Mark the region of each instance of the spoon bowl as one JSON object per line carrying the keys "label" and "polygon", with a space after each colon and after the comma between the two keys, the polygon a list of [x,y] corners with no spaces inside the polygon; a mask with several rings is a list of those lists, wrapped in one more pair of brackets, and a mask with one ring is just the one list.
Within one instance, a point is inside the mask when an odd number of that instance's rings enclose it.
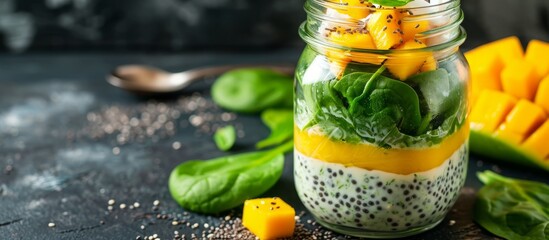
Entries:
{"label": "spoon bowl", "polygon": [[151,93],[169,93],[182,90],[195,81],[222,74],[228,71],[240,68],[265,68],[280,72],[288,75],[292,75],[295,67],[287,65],[228,65],[208,67],[198,68],[176,73],[172,73],[146,65],[123,65],[114,69],[110,75],[106,77],[107,82],[116,87],[131,91]]}

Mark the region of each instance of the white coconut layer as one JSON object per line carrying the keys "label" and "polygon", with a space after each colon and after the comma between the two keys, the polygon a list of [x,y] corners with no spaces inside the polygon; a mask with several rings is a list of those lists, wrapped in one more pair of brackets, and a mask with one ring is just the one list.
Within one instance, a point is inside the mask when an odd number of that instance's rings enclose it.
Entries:
{"label": "white coconut layer", "polygon": [[367,229],[377,231],[401,231],[434,223],[442,219],[456,201],[466,176],[468,155],[468,145],[464,144],[455,152],[440,166],[427,171],[403,175],[374,170],[370,170],[354,167],[347,167],[341,164],[325,162],[305,156],[298,151],[294,149],[294,169],[295,183],[298,194],[303,203],[314,216],[326,222],[343,226]]}

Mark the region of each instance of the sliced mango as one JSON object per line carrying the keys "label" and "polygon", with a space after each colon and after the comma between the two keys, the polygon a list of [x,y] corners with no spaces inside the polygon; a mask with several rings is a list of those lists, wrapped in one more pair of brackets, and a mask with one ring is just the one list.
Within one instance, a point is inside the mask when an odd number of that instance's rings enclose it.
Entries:
{"label": "sliced mango", "polygon": [[330,31],[328,36],[331,42],[344,46],[352,48],[375,49],[376,47],[370,34],[363,29],[353,29],[335,28],[334,30]]}
{"label": "sliced mango", "polygon": [[301,130],[296,126],[294,129],[294,138],[296,150],[305,155],[323,161],[342,164],[346,166],[353,166],[371,170],[376,170],[405,175],[413,173],[426,171],[439,166],[445,161],[468,140],[469,128],[468,124],[464,124],[462,128],[448,137],[440,144],[429,148],[419,149],[408,148],[398,149],[387,149],[368,144],[353,144],[332,140],[318,131]]}
{"label": "sliced mango", "polygon": [[436,60],[432,54],[429,56],[428,56],[425,62],[420,69],[420,72],[426,72],[435,70],[438,68],[438,64]]}
{"label": "sliced mango", "polygon": [[380,9],[370,14],[369,19],[367,23],[367,29],[370,33],[373,39],[377,49],[385,50],[389,49],[394,48],[403,42],[402,32],[398,23],[398,17],[397,10]]}
{"label": "sliced mango", "polygon": [[367,8],[373,5],[367,1],[361,0],[341,0],[337,1],[334,1],[342,6],[334,8],[340,13],[345,14],[349,16],[354,19],[362,19],[368,16],[370,12],[371,11]]}
{"label": "sliced mango", "polygon": [[[471,65],[471,70],[472,98],[472,102],[475,102],[479,95],[481,91],[485,89],[500,90],[502,89],[500,75],[504,65],[499,55],[494,55],[491,57],[487,57],[482,65]],[[470,60],[471,56],[466,53],[465,56],[469,62],[474,62],[474,59]]]}
{"label": "sliced mango", "polygon": [[549,75],[543,79],[540,84],[537,91],[535,99],[535,103],[543,108],[548,114],[549,112]]}
{"label": "sliced mango", "polygon": [[508,65],[506,65],[501,74],[502,87],[504,91],[518,98],[522,98],[530,100],[534,99],[540,79],[533,65],[525,60],[519,59],[513,60],[515,61],[510,61]]}
{"label": "sliced mango", "polygon": [[522,144],[522,148],[539,158],[542,159],[549,157],[549,121],[547,121],[538,129]]}
{"label": "sliced mango", "polygon": [[244,204],[243,213],[242,224],[261,240],[266,239],[275,239],[287,237],[292,237],[295,227],[295,210],[281,199],[277,197],[271,198],[263,198],[246,200]]}
{"label": "sliced mango", "polygon": [[493,133],[504,120],[507,115],[514,107],[517,101],[515,97],[504,93],[492,90],[483,90],[480,94],[478,99],[475,103],[470,114],[471,128],[473,130],[489,133]]}
{"label": "sliced mango", "polygon": [[[419,71],[426,62],[430,56],[431,58],[433,53],[427,52],[417,52],[413,53],[395,53],[387,60],[385,64],[390,72],[396,77],[401,80],[404,80],[413,75],[419,72]],[[411,40],[403,43],[398,49],[404,50],[409,49],[415,49],[427,47],[424,43],[418,40]]]}
{"label": "sliced mango", "polygon": [[424,32],[430,30],[430,22],[426,20],[419,21],[407,20],[406,18],[402,18],[400,26],[403,33],[403,37],[404,41],[412,40],[415,38],[416,34]]}
{"label": "sliced mango", "polygon": [[538,75],[541,76],[545,76],[549,74],[549,43],[537,40],[531,40],[528,45],[525,56],[525,60],[533,64],[535,68]]}
{"label": "sliced mango", "polygon": [[523,49],[519,39],[515,36],[512,36],[495,41],[478,47],[466,53],[469,62],[471,66],[481,66],[484,64],[496,55],[499,55],[506,66],[507,66],[513,61],[517,59],[522,59],[524,55]]}
{"label": "sliced mango", "polygon": [[549,76],[540,82],[540,78],[549,71],[548,44],[535,40],[531,41],[524,58],[520,41],[515,37],[509,37],[477,48],[465,54],[471,69],[473,98],[473,105],[470,116],[471,128],[470,146],[473,153],[491,157],[498,160],[549,170],[549,135],[549,124],[547,119],[549,112]]}
{"label": "sliced mango", "polygon": [[494,135],[495,136],[501,139],[503,139],[509,142],[510,143],[518,145],[518,144],[522,143],[525,137],[523,134],[520,134],[511,130],[511,129],[507,127],[505,123],[498,128]]}
{"label": "sliced mango", "polygon": [[[507,115],[505,123],[507,127],[511,131],[524,136],[529,135],[537,128],[547,119],[547,115],[543,109],[539,106],[529,101],[525,100],[519,100],[511,112]],[[549,142],[548,143],[548,149],[549,147]]]}

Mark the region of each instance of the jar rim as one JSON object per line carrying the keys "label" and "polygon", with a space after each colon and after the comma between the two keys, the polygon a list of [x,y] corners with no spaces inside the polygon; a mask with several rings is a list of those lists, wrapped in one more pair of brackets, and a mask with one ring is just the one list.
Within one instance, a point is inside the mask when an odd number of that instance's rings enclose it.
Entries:
{"label": "jar rim", "polygon": [[[432,5],[425,6],[407,7],[401,7],[403,6],[395,7],[390,7],[380,8],[375,6],[366,6],[368,5],[360,6],[354,6],[344,5],[343,3],[332,0],[307,0],[307,2],[312,2],[321,6],[328,8],[341,8],[343,5],[346,8],[356,9],[373,10],[388,9],[395,8],[401,10],[428,10],[429,8],[438,9],[446,5],[452,6],[457,4],[458,5],[460,4],[460,0],[447,0],[443,2]],[[425,1],[423,0],[413,0],[416,1]],[[431,12],[430,10],[426,12]]]}

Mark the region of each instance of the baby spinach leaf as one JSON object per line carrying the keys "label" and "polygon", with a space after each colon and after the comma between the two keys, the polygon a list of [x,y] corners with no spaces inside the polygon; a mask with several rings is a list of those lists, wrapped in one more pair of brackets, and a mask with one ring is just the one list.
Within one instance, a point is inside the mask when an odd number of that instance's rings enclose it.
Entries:
{"label": "baby spinach leaf", "polygon": [[261,118],[265,125],[267,125],[271,131],[271,133],[266,139],[262,140],[256,144],[256,148],[260,149],[271,146],[279,144],[293,137],[293,110],[275,109],[268,109],[261,113]]}
{"label": "baby spinach leaf", "polygon": [[254,152],[221,157],[209,160],[198,160],[188,161],[179,165],[171,172],[169,180],[169,189],[172,196],[177,203],[186,209],[197,212],[204,213],[218,213],[239,206],[247,199],[256,197],[271,188],[278,180],[282,174],[284,163],[284,153],[293,149],[293,141],[290,141],[271,150],[258,152]]}
{"label": "baby spinach leaf", "polygon": [[494,234],[507,239],[528,240],[549,240],[549,186],[541,183],[530,181],[508,178],[489,171],[476,174],[485,185],[479,192],[476,201],[474,211],[474,218],[476,222]]}
{"label": "baby spinach leaf", "polygon": [[236,138],[236,132],[234,126],[230,125],[217,129],[214,135],[214,141],[219,149],[224,151],[228,151],[234,145]]}
{"label": "baby spinach leaf", "polygon": [[368,0],[368,2],[386,7],[396,7],[403,6],[415,0]]}
{"label": "baby spinach leaf", "polygon": [[215,103],[222,107],[233,111],[245,113],[257,113],[269,108],[291,108],[293,105],[293,78],[271,70],[258,68],[244,68],[227,72],[218,78],[212,87],[211,95]]}

